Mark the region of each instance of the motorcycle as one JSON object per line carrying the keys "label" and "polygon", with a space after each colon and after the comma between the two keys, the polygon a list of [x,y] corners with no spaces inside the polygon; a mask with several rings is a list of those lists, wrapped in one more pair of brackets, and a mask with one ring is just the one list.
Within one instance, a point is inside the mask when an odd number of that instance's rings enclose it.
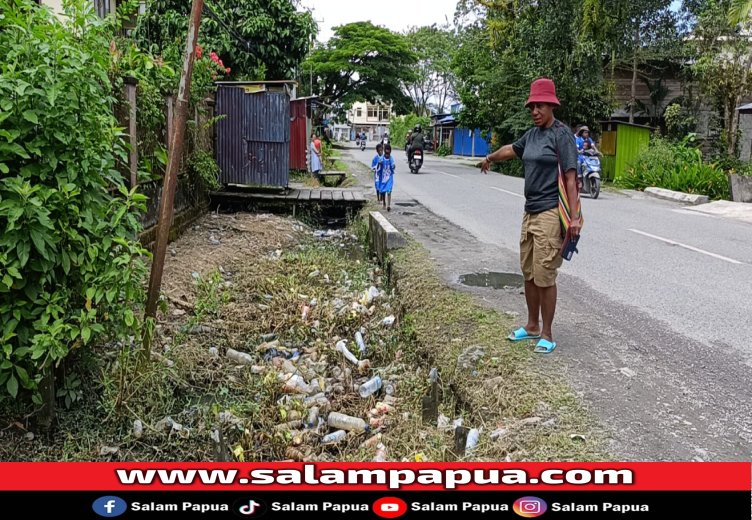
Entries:
{"label": "motorcycle", "polygon": [[418,174],[420,169],[423,164],[423,152],[420,150],[415,150],[413,153],[413,157],[409,164],[410,171],[414,174]]}
{"label": "motorcycle", "polygon": [[583,160],[581,163],[581,187],[580,192],[589,194],[593,200],[599,197],[601,186],[601,166],[599,156],[600,154],[594,151],[586,151],[582,152]]}
{"label": "motorcycle", "polygon": [[365,151],[366,147],[366,141],[365,139],[361,139],[360,141],[360,145],[361,151]]}

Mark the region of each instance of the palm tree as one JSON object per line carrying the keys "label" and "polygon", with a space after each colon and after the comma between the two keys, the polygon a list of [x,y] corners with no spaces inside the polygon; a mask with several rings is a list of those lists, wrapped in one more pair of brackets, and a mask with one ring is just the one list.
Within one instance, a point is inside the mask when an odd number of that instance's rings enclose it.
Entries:
{"label": "palm tree", "polygon": [[731,0],[728,16],[729,16],[729,21],[732,25],[736,25],[748,19],[750,11],[752,11],[752,0]]}

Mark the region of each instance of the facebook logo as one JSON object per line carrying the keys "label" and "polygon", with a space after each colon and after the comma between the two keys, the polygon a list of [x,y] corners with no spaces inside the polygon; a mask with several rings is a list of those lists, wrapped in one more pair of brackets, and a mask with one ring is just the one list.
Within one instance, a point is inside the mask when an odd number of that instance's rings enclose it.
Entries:
{"label": "facebook logo", "polygon": [[126,502],[118,497],[110,496],[106,496],[96,500],[92,506],[94,512],[103,517],[116,517],[121,515],[126,512],[128,506]]}

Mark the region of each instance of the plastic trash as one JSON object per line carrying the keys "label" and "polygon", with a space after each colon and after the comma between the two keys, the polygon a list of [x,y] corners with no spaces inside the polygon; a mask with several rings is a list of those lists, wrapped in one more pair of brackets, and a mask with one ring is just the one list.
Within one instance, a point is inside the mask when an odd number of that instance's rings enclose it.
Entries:
{"label": "plastic trash", "polygon": [[311,309],[309,305],[303,305],[302,310],[302,320],[305,321],[306,321]]}
{"label": "plastic trash", "polygon": [[394,412],[395,408],[392,406],[388,404],[383,402],[380,402],[376,404],[376,409],[378,413],[385,413]]}
{"label": "plastic trash", "polygon": [[211,347],[209,350],[210,355],[213,357],[219,357],[219,352],[217,348],[215,347]]}
{"label": "plastic trash", "polygon": [[242,353],[237,351],[233,349],[228,349],[226,354],[227,358],[231,359],[237,363],[244,365],[252,365],[254,361],[253,357],[246,353]]}
{"label": "plastic trash", "polygon": [[388,395],[390,396],[394,395],[396,390],[395,387],[395,383],[388,381],[383,383],[384,392]]}
{"label": "plastic trash", "polygon": [[466,450],[470,451],[474,449],[477,445],[479,441],[480,437],[480,433],[478,429],[471,429],[467,437],[466,446]]}
{"label": "plastic trash", "polygon": [[303,427],[303,422],[300,420],[293,420],[295,421],[290,421],[286,423],[280,424],[275,426],[275,431],[284,431],[295,430],[299,429]]}
{"label": "plastic trash", "polygon": [[380,377],[376,376],[362,385],[359,390],[361,398],[366,398],[372,395],[382,388],[382,381]]}
{"label": "plastic trash", "polygon": [[370,362],[367,358],[358,362],[358,367],[359,371],[364,372],[370,370],[371,366]]}
{"label": "plastic trash", "polygon": [[314,271],[308,275],[309,278],[313,278],[318,276],[320,273],[320,271],[318,270],[316,270]]}
{"label": "plastic trash", "polygon": [[390,316],[386,318],[385,318],[382,323],[387,326],[392,326],[395,322],[395,318],[394,316]]}
{"label": "plastic trash", "polygon": [[440,429],[449,429],[450,422],[450,418],[442,414],[438,417],[437,426]]}
{"label": "plastic trash", "polygon": [[366,353],[366,345],[365,345],[363,337],[360,331],[358,331],[355,335],[356,342],[361,355],[365,355]]}
{"label": "plastic trash", "polygon": [[309,412],[307,419],[307,428],[311,429],[318,425],[319,411],[319,407],[313,407]]}
{"label": "plastic trash", "polygon": [[432,384],[433,383],[438,381],[438,372],[437,368],[432,368],[429,374],[429,380]]}
{"label": "plastic trash", "polygon": [[285,360],[283,363],[282,368],[283,372],[289,374],[294,374],[298,372],[298,368],[289,360]]}
{"label": "plastic trash", "polygon": [[346,347],[346,340],[340,340],[336,345],[335,350],[341,353],[350,361],[354,364],[357,365],[359,361]]}
{"label": "plastic trash", "polygon": [[321,444],[335,444],[345,440],[347,435],[346,431],[342,430],[335,431],[336,432],[329,434],[322,438]]}
{"label": "plastic trash", "polygon": [[368,439],[368,440],[361,444],[360,448],[363,449],[368,449],[372,448],[376,446],[381,443],[380,442],[382,437],[382,433],[379,433]]}
{"label": "plastic trash", "polygon": [[492,432],[490,436],[491,440],[494,441],[500,438],[506,434],[508,431],[504,428],[498,428],[498,429]]}
{"label": "plastic trash", "polygon": [[141,438],[143,434],[143,425],[141,421],[139,420],[135,420],[134,422],[133,429],[133,433],[135,438]]}
{"label": "plastic trash", "polygon": [[302,392],[306,394],[310,392],[310,387],[301,376],[296,374],[294,375],[287,381],[283,390],[284,393],[295,393]]}
{"label": "plastic trash", "polygon": [[171,417],[165,417],[165,418],[157,422],[155,426],[155,430],[160,431],[168,430],[172,427],[174,423]]}
{"label": "plastic trash", "polygon": [[463,419],[464,418],[460,417],[454,421],[452,429],[455,430],[463,424]]}
{"label": "plastic trash", "polygon": [[386,448],[382,443],[377,444],[377,449],[374,457],[371,462],[385,462],[387,461],[387,457]]}
{"label": "plastic trash", "polygon": [[333,428],[349,431],[364,432],[368,431],[370,429],[366,422],[363,419],[333,412],[328,415],[328,425]]}

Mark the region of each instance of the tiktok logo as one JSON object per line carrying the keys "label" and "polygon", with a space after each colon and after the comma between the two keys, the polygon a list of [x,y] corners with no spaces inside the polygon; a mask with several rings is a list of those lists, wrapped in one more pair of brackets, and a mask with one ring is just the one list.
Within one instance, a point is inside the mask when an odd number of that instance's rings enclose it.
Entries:
{"label": "tiktok logo", "polygon": [[233,509],[240,517],[247,517],[251,516],[255,517],[259,517],[266,513],[267,507],[265,503],[259,499],[255,498],[245,498],[235,502]]}

